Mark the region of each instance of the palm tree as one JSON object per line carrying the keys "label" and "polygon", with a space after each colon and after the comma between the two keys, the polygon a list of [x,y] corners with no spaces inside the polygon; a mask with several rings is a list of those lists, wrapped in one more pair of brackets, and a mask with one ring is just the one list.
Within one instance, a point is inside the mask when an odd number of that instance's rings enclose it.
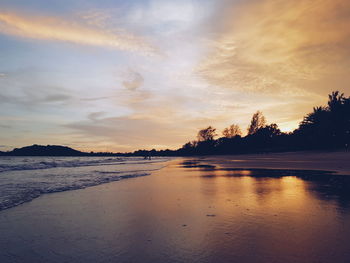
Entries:
{"label": "palm tree", "polygon": [[329,100],[328,101],[328,107],[331,112],[334,111],[338,110],[344,102],[345,96],[344,98],[344,93],[339,94],[339,91],[333,91],[332,93],[328,95]]}

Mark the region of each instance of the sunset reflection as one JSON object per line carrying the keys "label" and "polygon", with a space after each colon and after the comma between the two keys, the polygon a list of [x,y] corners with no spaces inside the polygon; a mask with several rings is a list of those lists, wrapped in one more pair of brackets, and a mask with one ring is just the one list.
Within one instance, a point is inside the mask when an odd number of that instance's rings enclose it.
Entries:
{"label": "sunset reflection", "polygon": [[[161,213],[164,224],[158,225],[158,230],[152,233],[145,229],[140,230],[149,232],[152,240],[167,239],[170,243],[164,244],[156,244],[165,248],[168,254],[175,255],[174,247],[190,249],[194,253],[198,251],[206,251],[202,255],[203,261],[208,262],[215,259],[217,254],[226,259],[233,256],[240,260],[258,260],[254,257],[255,249],[259,249],[259,256],[284,259],[289,255],[298,254],[305,258],[305,262],[309,262],[310,258],[315,259],[309,249],[311,243],[318,255],[324,255],[322,237],[324,233],[318,230],[327,228],[328,233],[339,231],[338,219],[336,203],[319,199],[310,188],[310,183],[294,176],[269,177],[268,170],[265,176],[254,177],[254,171],[249,170],[235,171],[226,171],[219,168],[210,169],[202,168],[182,168],[178,164],[158,172],[167,176],[153,176],[148,184],[144,185],[147,181],[140,183],[138,187],[147,187],[149,192],[155,190],[152,201],[152,206],[142,210],[149,218],[156,217]],[[344,244],[336,243],[340,246],[333,251],[344,249]],[[350,234],[350,229],[339,237],[343,238],[346,233]],[[138,200],[146,197],[138,196]],[[156,198],[157,194],[163,198]],[[173,236],[177,238],[164,238]]]}

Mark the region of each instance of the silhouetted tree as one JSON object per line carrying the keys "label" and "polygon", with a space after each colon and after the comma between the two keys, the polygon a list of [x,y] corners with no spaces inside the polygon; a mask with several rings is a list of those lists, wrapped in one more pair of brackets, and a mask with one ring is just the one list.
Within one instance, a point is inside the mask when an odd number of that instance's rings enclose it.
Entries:
{"label": "silhouetted tree", "polygon": [[335,91],[330,94],[328,103],[329,117],[329,123],[328,123],[331,127],[330,131],[331,133],[331,141],[333,145],[342,146],[347,146],[349,142],[350,118],[350,98],[346,98],[342,92],[340,95],[339,91]]}
{"label": "silhouetted tree", "polygon": [[350,144],[350,97],[346,97],[337,90],[328,95],[328,101],[327,106],[314,107],[312,112],[306,115],[300,123],[298,129],[290,133],[282,133],[276,124],[266,125],[266,121],[263,115],[260,111],[256,112],[252,117],[247,136],[241,137],[241,132],[238,126],[233,124],[222,131],[223,137],[216,140],[216,129],[211,126],[199,131],[197,137],[197,141],[188,142],[179,149],[175,151],[169,150],[140,150],[130,153],[87,153],[77,151],[67,147],[57,146],[43,146],[35,145],[11,151],[5,152],[0,151],[0,155],[37,155],[44,156],[48,155],[57,156],[112,156],[121,155],[132,156],[165,155],[169,156],[182,155],[200,155],[221,154],[254,153],[260,152],[283,151],[313,149],[333,149],[348,148]]}
{"label": "silhouetted tree", "polygon": [[269,124],[271,125],[266,125],[266,126],[261,128],[256,131],[255,135],[260,136],[266,138],[270,138],[281,135],[281,133],[280,129],[279,129],[277,124]]}
{"label": "silhouetted tree", "polygon": [[314,107],[313,112],[304,117],[303,121],[300,123],[299,127],[293,134],[298,137],[297,141],[308,148],[331,148],[348,147],[350,138],[350,98],[346,98],[343,93],[339,93],[339,91],[335,91],[328,95],[328,107]]}
{"label": "silhouetted tree", "polygon": [[328,111],[327,108],[321,106],[319,107],[315,107],[313,108],[313,112],[308,114],[304,118],[302,122],[300,124],[301,127],[316,127],[319,123],[323,122],[327,119],[328,115]]}
{"label": "silhouetted tree", "polygon": [[232,138],[236,136],[241,136],[242,134],[242,133],[239,126],[234,124],[231,125],[227,128],[224,129],[222,133],[225,138]]}
{"label": "silhouetted tree", "polygon": [[196,146],[197,148],[198,142],[196,141],[193,141],[189,142],[183,145],[181,149],[186,150],[184,151],[189,151],[195,148]]}
{"label": "silhouetted tree", "polygon": [[258,111],[252,116],[251,122],[248,128],[248,135],[251,135],[255,133],[260,129],[264,127],[265,127],[266,121],[265,117],[263,116],[262,112]]}
{"label": "silhouetted tree", "polygon": [[344,97],[344,93],[341,93],[340,95],[339,91],[333,91],[332,93],[328,95],[329,100],[328,101],[328,109],[332,112],[339,110],[339,108],[343,105],[344,101],[346,98]]}
{"label": "silhouetted tree", "polygon": [[217,136],[216,131],[216,129],[211,126],[208,127],[199,131],[197,135],[197,138],[199,142],[210,141],[215,140],[213,139]]}

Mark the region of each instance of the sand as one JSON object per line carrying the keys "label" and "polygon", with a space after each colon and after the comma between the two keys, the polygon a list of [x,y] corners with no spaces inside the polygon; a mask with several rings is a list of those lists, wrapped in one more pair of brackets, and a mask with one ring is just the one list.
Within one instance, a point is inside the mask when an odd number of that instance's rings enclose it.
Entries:
{"label": "sand", "polygon": [[336,152],[295,152],[277,153],[245,155],[219,156],[215,156],[205,157],[206,162],[224,167],[251,168],[285,169],[317,170],[333,171],[338,174],[346,175],[350,175],[350,152],[338,151]]}
{"label": "sand", "polygon": [[[256,178],[242,174],[238,176],[217,167],[246,168],[281,168],[334,170],[342,174],[349,173],[349,153],[287,153],[283,154],[232,156],[214,156],[195,158],[179,158],[170,162],[167,167],[153,173],[149,176],[129,179],[79,190],[44,195],[28,203],[0,212],[0,262],[194,262],[348,262],[350,258],[350,207],[349,196],[343,192],[330,191],[327,183],[308,181],[294,177],[270,178]],[[184,167],[183,162],[192,162],[203,166]]]}

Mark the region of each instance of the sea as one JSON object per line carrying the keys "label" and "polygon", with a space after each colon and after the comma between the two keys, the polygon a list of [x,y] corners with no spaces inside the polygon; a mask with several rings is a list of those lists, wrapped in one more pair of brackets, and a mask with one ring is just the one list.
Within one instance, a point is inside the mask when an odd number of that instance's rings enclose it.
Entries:
{"label": "sea", "polygon": [[146,160],[142,157],[0,157],[0,211],[6,209],[13,207],[32,200],[44,194],[80,189],[105,183],[138,177],[150,175],[152,171],[160,169],[167,165],[170,158],[156,157],[151,160]]}

